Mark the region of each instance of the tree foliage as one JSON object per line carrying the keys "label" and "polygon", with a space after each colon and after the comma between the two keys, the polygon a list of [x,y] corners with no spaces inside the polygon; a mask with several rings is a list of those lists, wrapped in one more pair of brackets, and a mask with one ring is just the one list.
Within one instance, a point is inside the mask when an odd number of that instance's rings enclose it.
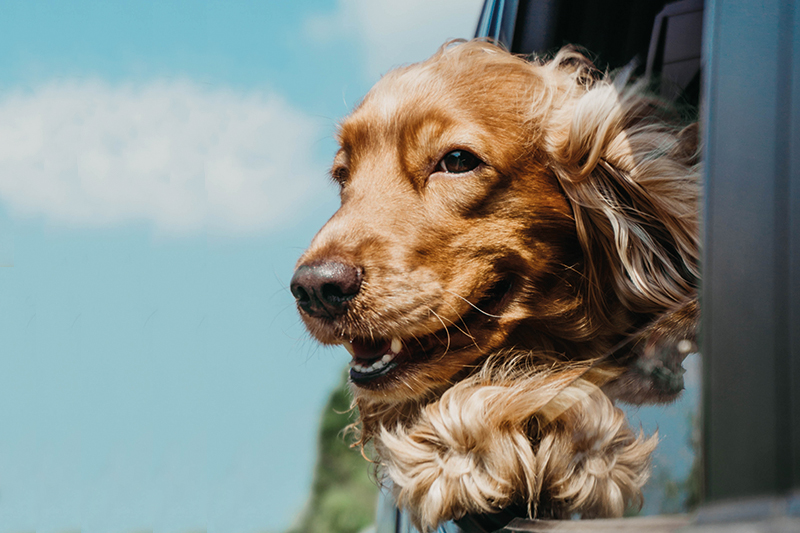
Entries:
{"label": "tree foliage", "polygon": [[355,420],[356,412],[350,408],[351,397],[346,375],[330,396],[323,413],[318,438],[318,454],[310,499],[299,523],[288,533],[357,533],[374,522],[378,488],[371,476],[372,465],[363,458],[359,449],[350,447],[348,437],[344,435],[345,428]]}

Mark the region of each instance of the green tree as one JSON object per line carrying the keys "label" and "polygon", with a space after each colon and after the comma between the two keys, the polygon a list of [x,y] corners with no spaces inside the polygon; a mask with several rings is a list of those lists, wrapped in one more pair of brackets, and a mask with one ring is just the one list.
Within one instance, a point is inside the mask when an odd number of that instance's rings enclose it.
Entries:
{"label": "green tree", "polygon": [[317,460],[310,499],[298,525],[289,533],[357,533],[374,522],[378,488],[371,475],[372,465],[363,458],[359,449],[350,447],[348,438],[344,434],[345,428],[356,420],[356,412],[350,409],[351,399],[346,373],[337,388],[332,392],[322,416],[318,439]]}

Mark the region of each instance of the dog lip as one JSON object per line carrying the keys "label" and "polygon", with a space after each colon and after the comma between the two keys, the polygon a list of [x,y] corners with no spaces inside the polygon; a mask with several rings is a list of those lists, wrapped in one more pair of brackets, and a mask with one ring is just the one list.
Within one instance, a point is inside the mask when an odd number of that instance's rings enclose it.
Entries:
{"label": "dog lip", "polygon": [[392,361],[383,367],[373,372],[361,372],[354,368],[350,368],[350,377],[352,382],[356,384],[365,384],[385,375],[389,373],[399,366],[397,362]]}

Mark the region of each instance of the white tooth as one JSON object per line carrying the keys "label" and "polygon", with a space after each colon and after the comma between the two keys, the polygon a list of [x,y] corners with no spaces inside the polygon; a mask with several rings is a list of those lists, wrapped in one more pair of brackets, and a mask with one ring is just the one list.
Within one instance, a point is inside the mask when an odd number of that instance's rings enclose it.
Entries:
{"label": "white tooth", "polygon": [[394,356],[388,353],[381,358],[381,361],[384,363],[388,363],[395,358],[394,357]]}
{"label": "white tooth", "polygon": [[391,342],[391,351],[395,353],[396,354],[400,352],[402,348],[402,344],[399,338],[395,337],[394,337]]}
{"label": "white tooth", "polygon": [[354,368],[356,365],[355,361],[353,360],[352,359],[349,363],[349,367],[352,368]]}
{"label": "white tooth", "polygon": [[384,364],[379,360],[370,366],[370,370],[375,371],[382,369],[384,366]]}
{"label": "white tooth", "polygon": [[351,356],[355,356],[354,348],[353,347],[351,342],[349,341],[343,341],[342,345],[344,346],[346,350],[350,353]]}

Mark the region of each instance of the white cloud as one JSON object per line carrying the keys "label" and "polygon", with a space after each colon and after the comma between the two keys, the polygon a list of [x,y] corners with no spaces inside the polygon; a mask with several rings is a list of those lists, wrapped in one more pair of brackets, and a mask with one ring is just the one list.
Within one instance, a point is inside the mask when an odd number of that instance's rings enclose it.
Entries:
{"label": "white cloud", "polygon": [[273,94],[261,92],[243,93],[230,90],[209,89],[189,81],[165,81],[115,86],[97,80],[49,83],[27,91],[0,93],[0,200],[17,216],[43,216],[54,223],[83,226],[111,225],[132,221],[150,221],[159,232],[178,234],[206,230],[228,233],[271,231],[300,209],[300,202],[308,197],[311,183],[318,183],[325,168],[314,162],[315,145],[324,135],[318,123]]}
{"label": "white cloud", "polygon": [[448,38],[473,38],[483,0],[406,0],[402,2],[391,0],[338,0],[336,11],[307,20],[306,29],[308,36],[324,42],[333,39],[356,39],[359,45],[363,46],[367,61],[365,74],[370,78],[375,78],[395,66],[425,59],[438,49]]}

